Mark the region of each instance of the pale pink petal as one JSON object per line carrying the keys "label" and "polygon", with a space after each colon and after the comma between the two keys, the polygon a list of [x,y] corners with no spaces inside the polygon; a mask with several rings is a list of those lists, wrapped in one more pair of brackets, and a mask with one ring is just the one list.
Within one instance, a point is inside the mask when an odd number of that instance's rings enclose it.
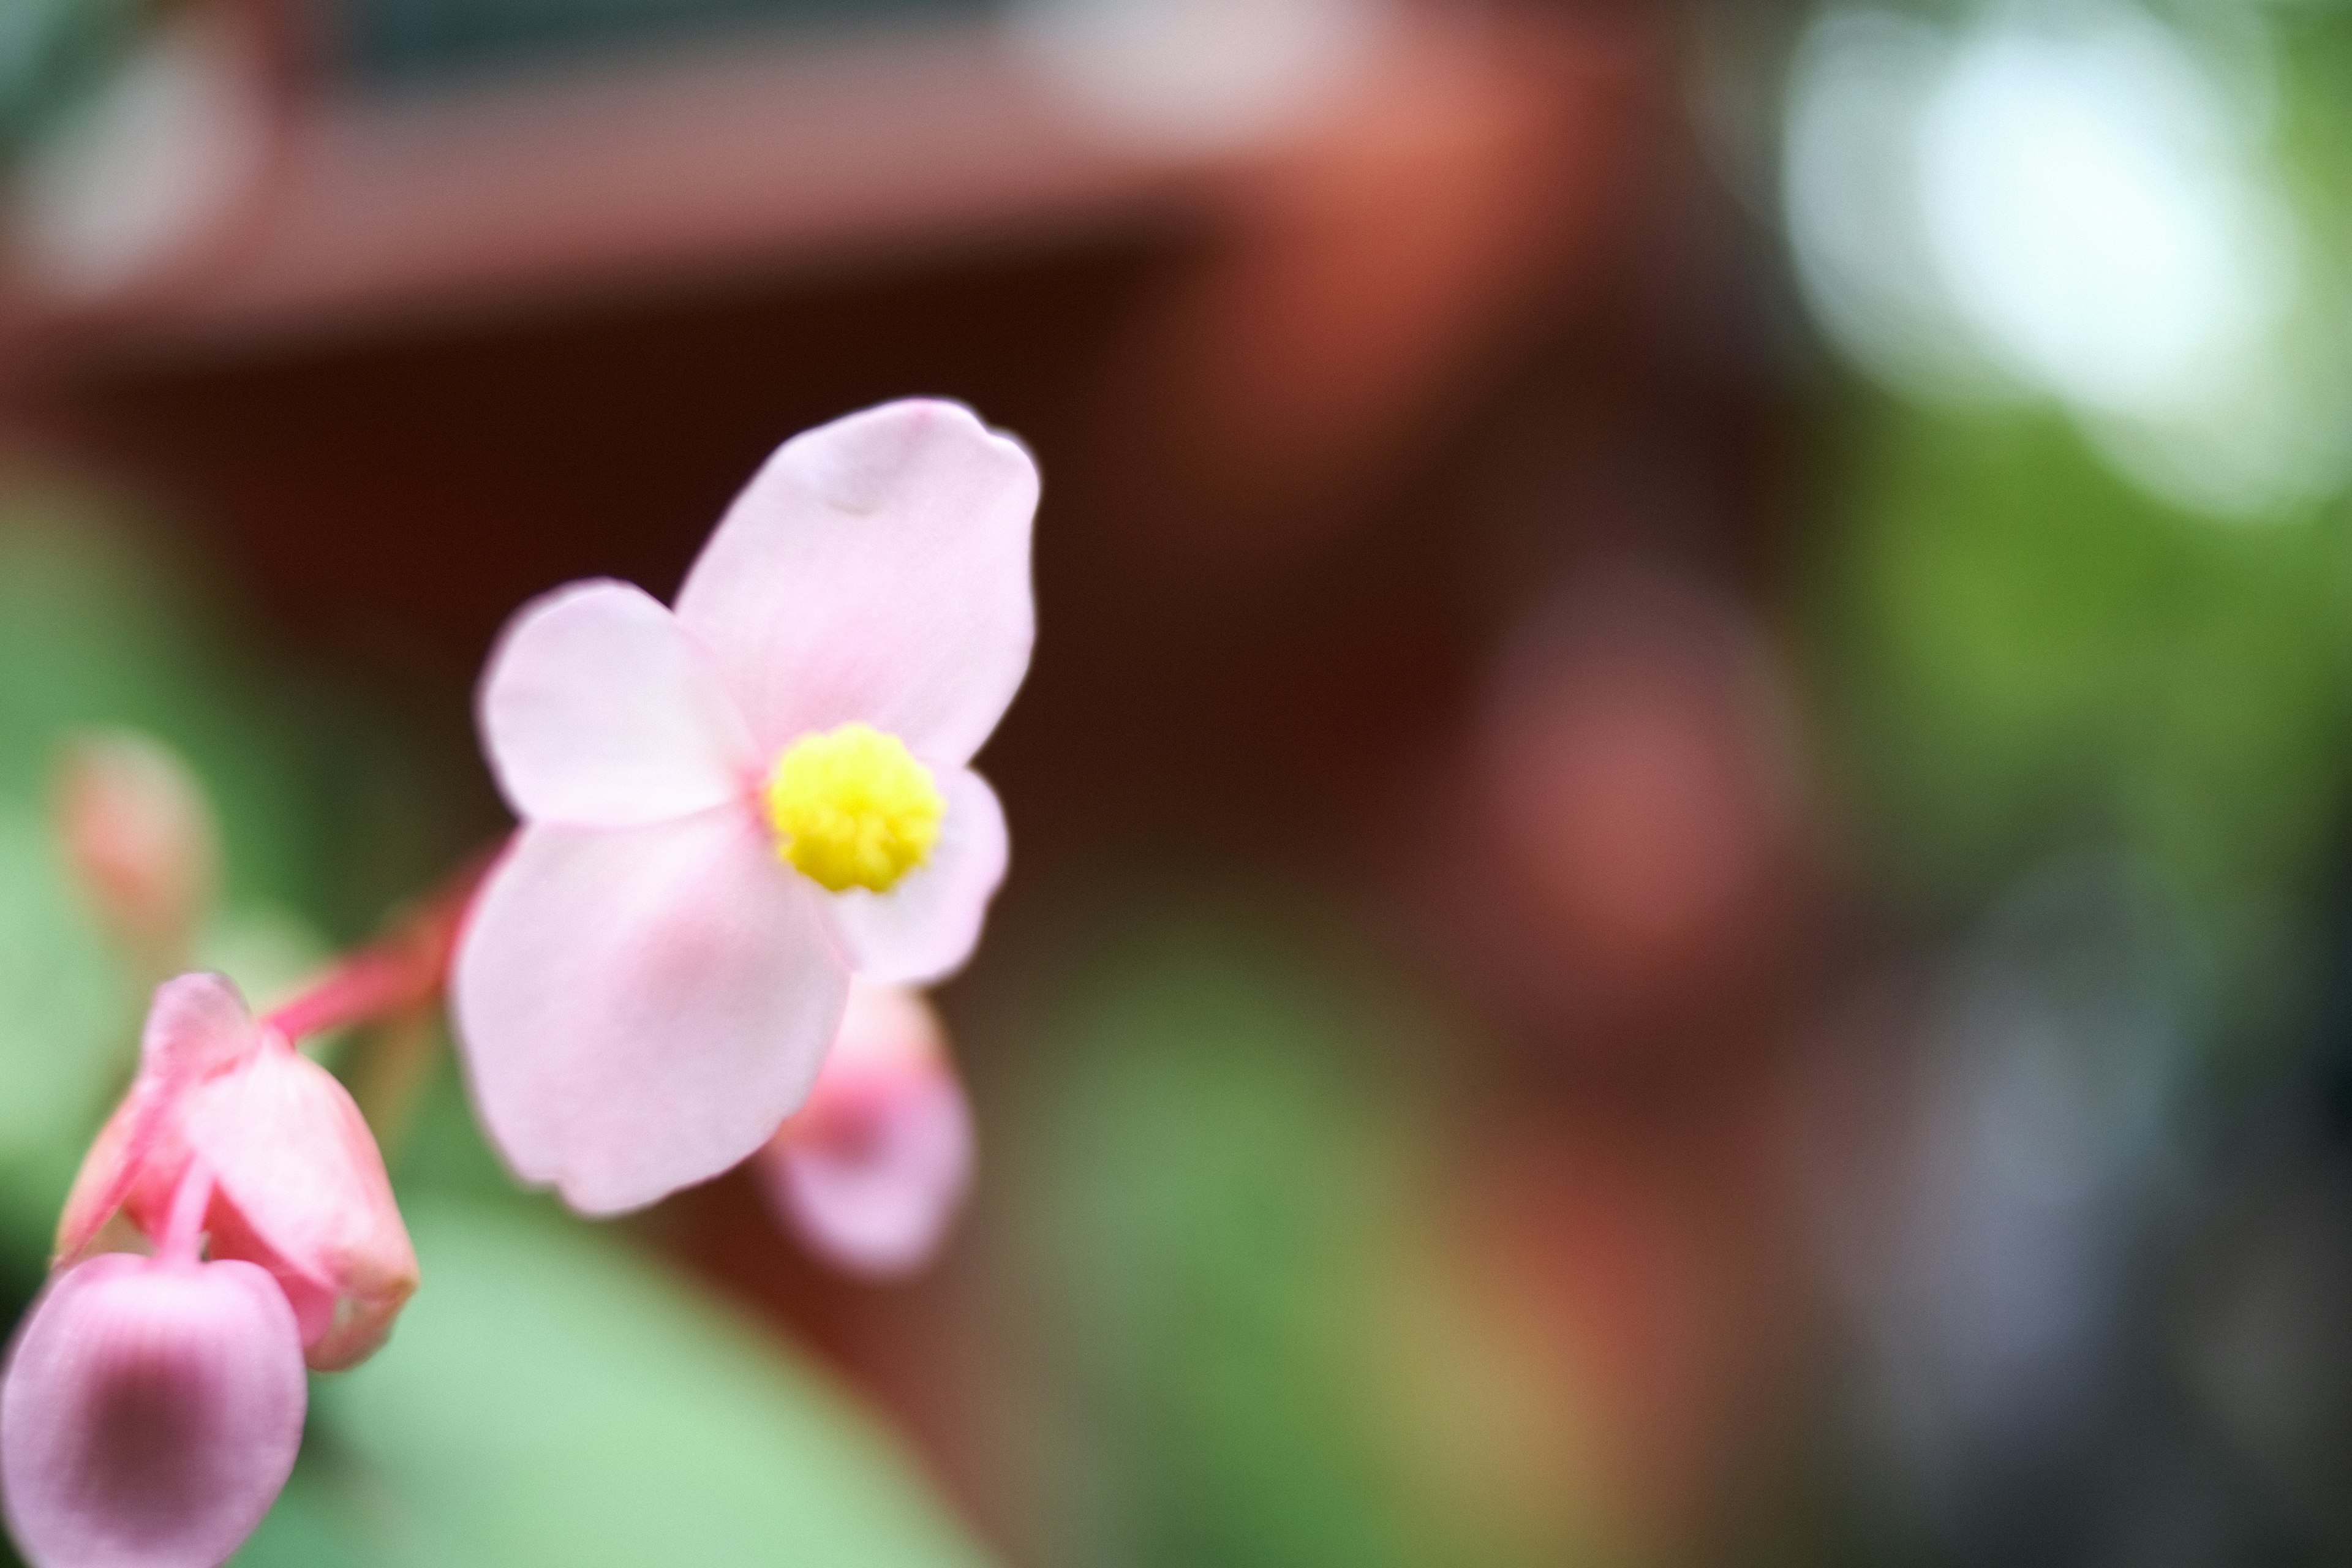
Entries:
{"label": "pale pink petal", "polygon": [[826,897],[826,910],[859,978],[894,984],[927,984],[950,973],[966,961],[979,940],[989,902],[1003,881],[1008,865],[1008,833],[1001,805],[986,783],[967,769],[942,770],[939,781],[948,804],[940,837],[926,863],[884,894],[858,889]]}
{"label": "pale pink petal", "polygon": [[946,1033],[937,1013],[920,993],[906,985],[853,979],[843,1019],[813,1096],[822,1092],[827,1082],[863,1072],[945,1060],[948,1051]]}
{"label": "pale pink petal", "polygon": [[259,1050],[259,1035],[241,997],[224,976],[191,973],[159,986],[143,1031],[141,1068],[131,1089],[88,1151],[60,1215],[56,1251],[58,1259],[70,1259],[88,1247],[104,1223],[141,1188],[168,1196],[186,1159],[173,1123],[184,1097],[208,1076],[229,1070]]}
{"label": "pale pink petal", "polygon": [[843,1030],[804,1108],[785,1123],[754,1163],[772,1205],[810,1248],[847,1271],[876,1277],[902,1276],[932,1257],[970,1187],[973,1161],[972,1121],[935,1017],[922,1001],[908,992],[860,983],[854,986]]}
{"label": "pale pink petal", "polygon": [[324,1372],[350,1366],[374,1350],[417,1284],[417,1264],[373,1135],[349,1094],[326,1069],[291,1051],[270,1050],[244,1068],[206,1084],[189,1098],[185,1115],[187,1142],[213,1172],[216,1184],[210,1219],[212,1255],[257,1263],[277,1278],[297,1312],[310,1365]]}
{"label": "pale pink petal", "polygon": [[665,606],[638,588],[614,581],[590,581],[562,587],[525,606],[509,623],[486,668],[478,696],[480,729],[493,772],[514,811],[525,819],[606,826],[633,826],[689,815],[746,795],[758,771],[747,734],[706,653]]}
{"label": "pale pink petal", "polygon": [[522,1179],[555,1184],[574,1207],[594,1215],[631,1209],[715,1175],[747,1157],[804,1098],[840,1018],[848,978],[828,939],[813,885],[782,867],[755,816],[731,807],[667,824],[615,831],[530,825],[489,876],[461,940],[453,974],[454,1011],[478,1106],[492,1137]]}
{"label": "pale pink petal", "polygon": [[71,1261],[89,1247],[108,1220],[121,1208],[137,1179],[146,1150],[152,1145],[160,1115],[152,1095],[143,1095],[137,1084],[104,1124],[86,1153],[61,1211],[54,1245],[53,1262]]}
{"label": "pale pink petal", "polygon": [[157,987],[142,1035],[142,1071],[184,1085],[237,1065],[259,1047],[258,1031],[244,1001],[231,982],[217,973],[195,973],[179,976]]}
{"label": "pale pink petal", "polygon": [[994,728],[1026,672],[1034,632],[1029,545],[1039,480],[1027,453],[955,403],[908,400],[867,410],[797,437],[778,450],[737,500],[691,570],[677,602],[680,619],[709,644],[763,752],[772,752],[797,735],[858,720],[898,736],[917,752],[956,764],[968,760]]}
{"label": "pale pink petal", "polygon": [[14,1537],[36,1568],[216,1568],[257,1525],[289,1477],[300,1440],[308,1393],[293,1313],[267,1273],[246,1263],[178,1263],[114,1253],[85,1262],[56,1279],[18,1331],[0,1393],[0,1489]]}

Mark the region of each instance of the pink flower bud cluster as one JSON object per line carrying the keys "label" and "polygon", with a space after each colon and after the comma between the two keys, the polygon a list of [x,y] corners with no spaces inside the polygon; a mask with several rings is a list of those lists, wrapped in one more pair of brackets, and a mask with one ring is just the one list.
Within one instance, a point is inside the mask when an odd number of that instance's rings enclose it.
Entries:
{"label": "pink flower bud cluster", "polygon": [[[1003,809],[970,763],[1025,678],[1034,630],[1028,553],[1039,481],[1026,451],[954,404],[910,400],[864,412],[786,442],[733,504],[669,607],[623,583],[574,584],[525,607],[499,643],[479,693],[485,750],[522,825],[458,920],[457,898],[260,1022],[221,976],[185,973],[157,990],[135,1082],[89,1152],[60,1217],[56,1276],[18,1331],[0,1390],[0,1504],[34,1568],[215,1568],[258,1523],[289,1475],[306,1413],[306,1372],[347,1368],[380,1346],[417,1282],[417,1265],[369,1126],[338,1080],[293,1048],[297,1037],[362,1018],[415,1015],[445,978],[477,1108],[509,1165],[592,1215],[634,1209],[751,1160],[781,1220],[835,1266],[871,1277],[903,1275],[934,1253],[971,1179],[972,1123],[937,1018],[913,991],[958,969],[974,947],[1009,856]],[[191,782],[151,750],[114,742],[80,752],[60,783],[68,853],[120,942],[151,958],[184,950],[214,878],[211,841]],[[103,1249],[142,1237],[153,1254]]]}
{"label": "pink flower bud cluster", "polygon": [[[214,1568],[257,1525],[289,1473],[307,1411],[306,1371],[347,1368],[374,1351],[417,1284],[417,1263],[372,1134],[349,1094],[273,1024],[256,1021],[226,979],[197,973],[162,985],[147,1020],[138,1076],[87,1155],[59,1221],[56,1275],[17,1333],[0,1390],[0,1494],[14,1539],[37,1568]],[[127,1228],[156,1251],[89,1253]]]}

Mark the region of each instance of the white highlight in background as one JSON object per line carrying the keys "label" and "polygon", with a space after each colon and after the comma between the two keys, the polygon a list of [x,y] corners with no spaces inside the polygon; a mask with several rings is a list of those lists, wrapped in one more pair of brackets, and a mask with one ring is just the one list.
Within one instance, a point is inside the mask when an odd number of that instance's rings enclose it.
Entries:
{"label": "white highlight in background", "polygon": [[2273,516],[2343,481],[2347,456],[2335,434],[2352,397],[2341,356],[2313,336],[2294,221],[2259,145],[2258,121],[2186,41],[2136,6],[2108,2],[2035,14],[2002,6],[1966,34],[1869,10],[1831,13],[1810,31],[1792,70],[1784,145],[1784,200],[1800,279],[1832,338],[1871,374],[1910,395],[1942,401],[2053,397],[2069,407],[2105,456],[2131,480],[2171,501],[2218,516]]}
{"label": "white highlight in background", "polygon": [[1307,121],[1352,85],[1374,56],[1392,17],[1392,0],[1015,0],[1006,17],[1012,38],[1068,106],[1108,135],[1160,152],[1207,153],[1234,150],[1272,139]]}

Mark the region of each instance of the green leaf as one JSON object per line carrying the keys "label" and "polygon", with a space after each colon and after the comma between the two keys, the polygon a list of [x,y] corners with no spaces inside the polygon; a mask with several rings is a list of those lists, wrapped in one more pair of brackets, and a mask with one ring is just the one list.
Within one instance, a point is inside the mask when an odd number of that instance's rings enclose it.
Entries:
{"label": "green leaf", "polygon": [[0,799],[0,1173],[68,1146],[76,1152],[130,1071],[138,1023],[120,973],[68,886],[43,823],[35,814]]}
{"label": "green leaf", "polygon": [[2210,909],[2305,881],[2326,847],[2340,795],[2338,758],[2347,731],[2346,540],[2331,521],[2311,516],[2235,529],[2166,509],[2114,478],[2054,415],[1933,416],[1885,407],[1866,424],[1850,502],[1853,526],[1824,543],[1829,668],[1892,868],[1921,886],[1970,893],[1990,889],[2060,842],[2118,842],[2158,863],[2183,891]]}
{"label": "green leaf", "polygon": [[44,798],[58,742],[78,729],[121,726],[142,731],[181,753],[204,783],[220,817],[228,858],[230,896],[302,905],[327,842],[281,682],[229,657],[218,628],[202,609],[206,581],[196,563],[175,557],[129,524],[115,503],[80,489],[9,483],[0,476],[0,796],[28,803]]}
{"label": "green leaf", "polygon": [[[1585,1477],[1561,1474],[1541,1510],[1507,1513],[1462,1474],[1509,1445],[1517,1367],[1465,1308],[1424,1202],[1436,1184],[1426,1110],[1438,1089],[1446,1026],[1361,947],[1313,914],[1207,899],[1193,914],[1158,914],[1110,941],[1085,979],[1058,986],[1026,1031],[1039,1080],[982,1120],[1003,1131],[994,1177],[1032,1231],[1019,1237],[1067,1387],[1055,1405],[1071,1415],[1040,1426],[1080,1497],[1059,1563],[1284,1568],[1495,1565],[1583,1561]],[[1182,894],[1154,897],[1155,910],[1182,908]]]}
{"label": "green leaf", "polygon": [[986,1560],[922,1482],[905,1452],[840,1389],[768,1335],[725,1311],[617,1241],[573,1223],[501,1209],[431,1201],[410,1215],[425,1281],[389,1346],[358,1372],[316,1383],[311,1432],[299,1483],[238,1560],[243,1564],[331,1563],[584,1568],[606,1564],[889,1564],[893,1568],[963,1568]]}

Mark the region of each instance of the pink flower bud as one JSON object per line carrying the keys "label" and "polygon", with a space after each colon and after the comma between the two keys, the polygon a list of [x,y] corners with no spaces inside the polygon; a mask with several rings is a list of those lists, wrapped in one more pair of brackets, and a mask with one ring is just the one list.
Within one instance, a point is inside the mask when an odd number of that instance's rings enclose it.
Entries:
{"label": "pink flower bud", "polygon": [[395,1315],[417,1286],[418,1268],[372,1133],[346,1089],[326,1070],[293,1051],[264,1048],[246,1068],[207,1082],[188,1098],[185,1124],[188,1145],[212,1168],[217,1185],[208,1218],[214,1256],[248,1259],[268,1269],[285,1290],[299,1321],[309,1363],[317,1370],[338,1370],[363,1359],[383,1342]]}
{"label": "pink flower bud", "polygon": [[843,1026],[803,1109],[787,1121],[756,1158],[755,1167],[775,1213],[814,1250],[847,1272],[880,1278],[901,1276],[923,1266],[936,1252],[971,1182],[974,1152],[971,1115],[935,1013],[918,994],[898,987],[858,982],[851,989]]}
{"label": "pink flower bud", "polygon": [[163,1236],[174,1194],[192,1158],[202,1157],[215,1181],[205,1219],[212,1256],[258,1264],[277,1280],[296,1314],[310,1365],[322,1372],[350,1366],[377,1348],[417,1282],[417,1265],[373,1139],[349,1095],[329,1072],[292,1050],[280,1035],[257,1028],[231,985],[219,976],[191,973],[161,986],[149,1019],[139,1077],[89,1153],[61,1216],[58,1249],[64,1259],[79,1255],[118,1208],[151,1238]]}
{"label": "pink flower bud", "polygon": [[262,1519],[290,1473],[303,1428],[307,1394],[299,1336],[286,1300],[265,1272],[243,1262],[198,1263],[112,1254],[83,1263],[56,1279],[18,1331],[0,1389],[0,1489],[12,1534],[34,1568],[215,1568],[233,1552]]}
{"label": "pink flower bud", "polygon": [[93,1142],[61,1212],[56,1249],[58,1261],[71,1260],[88,1247],[110,1217],[142,1193],[141,1209],[162,1222],[187,1163],[188,1152],[179,1122],[186,1098],[204,1081],[236,1069],[258,1052],[258,1034],[235,988],[215,975],[183,975],[158,987],[143,1031],[141,1067],[127,1095]]}
{"label": "pink flower bud", "polygon": [[54,794],[56,820],[68,867],[110,937],[154,973],[167,973],[184,961],[215,890],[219,848],[213,814],[200,784],[174,753],[146,737],[126,731],[84,736],[67,744],[58,762]]}

